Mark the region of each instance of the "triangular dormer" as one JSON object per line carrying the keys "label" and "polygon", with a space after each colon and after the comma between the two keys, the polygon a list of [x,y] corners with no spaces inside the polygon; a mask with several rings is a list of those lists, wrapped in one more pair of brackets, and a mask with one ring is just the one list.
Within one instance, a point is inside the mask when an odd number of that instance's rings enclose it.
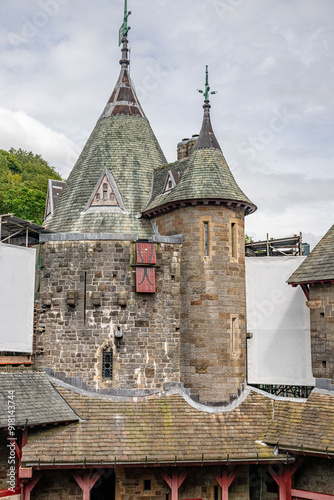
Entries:
{"label": "triangular dormer", "polygon": [[105,168],[100,177],[86,206],[85,211],[92,209],[97,212],[99,208],[104,209],[110,209],[110,211],[114,211],[118,212],[121,211],[126,212],[125,207],[113,176],[109,170]]}
{"label": "triangular dormer", "polygon": [[168,171],[168,172],[164,186],[163,193],[171,191],[176,185],[179,179],[179,174],[178,172]]}
{"label": "triangular dormer", "polygon": [[47,194],[45,211],[44,216],[44,221],[52,217],[56,207],[61,194],[63,190],[66,183],[63,181],[48,179],[48,187]]}

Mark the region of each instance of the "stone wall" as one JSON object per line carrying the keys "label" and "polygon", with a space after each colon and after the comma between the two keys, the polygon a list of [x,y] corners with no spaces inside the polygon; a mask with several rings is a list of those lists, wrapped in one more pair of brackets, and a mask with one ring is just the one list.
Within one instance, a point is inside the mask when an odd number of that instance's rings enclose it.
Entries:
{"label": "stone wall", "polygon": [[69,471],[45,471],[41,478],[31,492],[31,500],[58,500],[62,499],[71,500],[82,500],[82,491]]}
{"label": "stone wall", "polygon": [[316,378],[324,378],[334,380],[334,285],[328,284],[317,284],[310,287],[310,300],[308,304],[310,308],[311,326],[312,354],[312,360],[313,376]]}
{"label": "stone wall", "polygon": [[[162,476],[160,468],[154,469],[147,468],[144,472],[143,469],[124,468],[117,470],[116,479],[116,500],[129,500],[133,499],[142,500],[170,500],[171,496],[171,492],[169,487]],[[219,473],[219,467],[188,467],[178,470],[179,475],[184,471],[189,473],[180,488],[178,494],[179,500],[190,499],[215,500],[215,488],[218,488],[218,498],[221,499],[221,491],[219,486],[213,475],[214,472]],[[249,500],[249,489],[248,466],[244,466],[232,484],[229,491],[229,500]],[[145,480],[150,480],[151,484],[151,490],[145,490]],[[170,476],[174,470],[164,469]]]}
{"label": "stone wall", "polygon": [[[91,492],[91,498],[113,498],[117,500],[170,500],[171,492],[162,475],[163,470],[171,475],[173,470],[169,468],[124,468],[118,467],[116,471],[116,480],[112,469],[105,469],[100,480],[96,484]],[[229,500],[276,500],[278,496],[278,490],[272,487],[272,481],[265,467],[250,466],[239,466],[239,472],[229,489]],[[179,500],[191,499],[214,500],[221,498],[221,490],[214,477],[214,473],[219,473],[219,467],[187,467],[177,469],[178,474],[184,471],[188,473],[186,478],[179,489]],[[304,463],[295,475],[294,488],[321,493],[333,494],[334,489],[334,464],[327,459],[306,458]],[[42,477],[33,490],[31,496],[31,500],[57,500],[61,498],[68,500],[82,500],[82,492],[69,471],[44,471]]]}
{"label": "stone wall", "polygon": [[[42,268],[38,303],[37,366],[52,369],[60,376],[77,385],[94,389],[136,389],[140,390],[161,389],[166,382],[180,382],[179,367],[180,267],[180,245],[157,244],[156,294],[137,294],[135,290],[135,243],[128,241],[120,242],[106,241],[80,242],[48,242],[42,245]],[[102,350],[109,345],[113,350],[113,380],[102,380]],[[123,337],[120,341],[115,338],[116,327],[123,329]],[[127,305],[119,305],[119,300],[125,297]],[[76,304],[71,306],[67,303],[69,296]],[[96,297],[101,301],[100,305],[92,304]]]}
{"label": "stone wall", "polygon": [[[194,394],[198,394],[201,401],[219,402],[228,401],[240,391],[246,379],[245,266],[244,237],[244,210],[228,208],[224,206],[188,206],[154,218],[162,235],[183,234],[184,238],[181,253],[182,270],[181,281],[181,380]],[[204,228],[204,223],[208,223],[208,244],[206,248]],[[232,250],[232,230],[235,231],[234,238],[235,244]]]}
{"label": "stone wall", "polygon": [[334,461],[327,458],[306,458],[302,465],[295,475],[295,488],[320,493],[329,494],[333,494],[334,490]]}

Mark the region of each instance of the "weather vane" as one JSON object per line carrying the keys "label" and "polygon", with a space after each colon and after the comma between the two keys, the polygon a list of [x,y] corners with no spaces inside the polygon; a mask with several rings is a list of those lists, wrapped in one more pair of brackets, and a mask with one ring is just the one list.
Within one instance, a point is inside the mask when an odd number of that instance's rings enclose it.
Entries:
{"label": "weather vane", "polygon": [[206,65],[206,78],[205,87],[205,91],[197,89],[199,90],[197,91],[205,95],[204,96],[205,101],[209,101],[209,96],[212,95],[219,93],[216,91],[212,91],[210,92],[209,78],[208,73],[208,65]]}
{"label": "weather vane", "polygon": [[125,0],[124,13],[124,21],[119,31],[119,46],[120,46],[124,37],[127,37],[127,35],[131,27],[128,26],[128,18],[131,14],[131,11],[128,12],[127,5],[127,0]]}

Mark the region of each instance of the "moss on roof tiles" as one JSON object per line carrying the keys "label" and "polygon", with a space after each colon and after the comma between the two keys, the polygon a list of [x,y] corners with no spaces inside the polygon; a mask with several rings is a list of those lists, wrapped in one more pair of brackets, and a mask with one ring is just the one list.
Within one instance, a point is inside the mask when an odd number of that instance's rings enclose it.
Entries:
{"label": "moss on roof tiles", "polygon": [[325,452],[327,447],[329,452],[334,452],[334,395],[328,394],[324,394],[314,391],[305,403],[297,404],[290,402],[283,403],[281,402],[275,405],[275,419],[269,429],[263,441],[270,444],[278,443],[283,448],[300,448]]}
{"label": "moss on roof tiles", "polygon": [[[96,232],[133,233],[145,238],[151,236],[153,232],[149,222],[136,217],[146,203],[151,193],[153,170],[158,166],[167,162],[147,119],[139,116],[118,115],[100,119],[97,123],[69,177],[54,214],[47,226],[53,231],[60,232],[94,233]],[[105,167],[109,169],[114,178],[126,209],[127,213],[115,213],[104,211],[91,213],[84,210]]]}
{"label": "moss on roof tiles", "polygon": [[334,280],[334,224],[298,268],[291,276],[287,282],[293,284],[298,283],[304,283],[318,281]]}
{"label": "moss on roof tiles", "polygon": [[[229,200],[244,203],[252,207],[252,212],[257,208],[251,201],[242,191],[235,180],[228,166],[223,154],[220,150],[212,148],[206,149],[195,149],[189,158],[167,165],[163,168],[157,169],[154,173],[154,181],[152,195],[148,204],[143,211],[148,212],[160,206],[170,203],[186,200],[210,199]],[[175,188],[166,193],[162,193],[169,169],[180,173],[180,178]]]}

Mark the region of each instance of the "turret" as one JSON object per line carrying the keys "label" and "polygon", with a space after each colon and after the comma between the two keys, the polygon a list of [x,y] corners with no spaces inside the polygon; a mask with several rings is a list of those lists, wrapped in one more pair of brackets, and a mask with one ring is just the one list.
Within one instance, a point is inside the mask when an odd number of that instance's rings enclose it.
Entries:
{"label": "turret", "polygon": [[47,221],[48,228],[55,232],[46,236],[42,248],[42,267],[40,289],[38,300],[38,352],[37,365],[46,368],[56,377],[90,390],[132,395],[153,390],[162,390],[165,384],[180,383],[179,358],[179,322],[180,310],[179,297],[180,283],[178,277],[180,273],[179,244],[174,245],[156,238],[151,222],[140,215],[150,196],[154,169],[167,163],[141,106],[129,75],[127,5],[125,0],[124,21],[120,30],[121,68],[117,83],[96,125],[71,173],[54,212]]}
{"label": "turret", "polygon": [[255,211],[256,207],[245,195],[236,182],[227,164],[211,125],[208,75],[207,71],[206,80],[203,124],[194,149],[189,157],[156,170],[151,200],[144,210],[144,215],[154,220],[161,234],[169,235],[182,233],[184,238],[181,254],[182,273],[181,278],[181,380],[200,401],[227,402],[241,392],[246,381],[246,332],[244,216]]}

